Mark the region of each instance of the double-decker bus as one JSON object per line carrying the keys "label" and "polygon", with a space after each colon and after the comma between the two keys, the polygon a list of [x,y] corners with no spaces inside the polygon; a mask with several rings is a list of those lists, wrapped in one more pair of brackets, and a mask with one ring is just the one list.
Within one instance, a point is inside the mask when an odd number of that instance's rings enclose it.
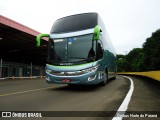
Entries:
{"label": "double-decker bus", "polygon": [[46,83],[65,84],[73,85],[78,84],[96,84],[100,83],[104,86],[109,78],[116,78],[116,54],[112,44],[106,31],[105,26],[103,22],[98,13],[84,13],[82,14],[78,14],[65,17],[56,20],[51,29],[50,34],[39,34],[37,37],[37,46],[40,46],[40,42],[43,37],[49,37],[48,46],[48,56],[46,64]]}

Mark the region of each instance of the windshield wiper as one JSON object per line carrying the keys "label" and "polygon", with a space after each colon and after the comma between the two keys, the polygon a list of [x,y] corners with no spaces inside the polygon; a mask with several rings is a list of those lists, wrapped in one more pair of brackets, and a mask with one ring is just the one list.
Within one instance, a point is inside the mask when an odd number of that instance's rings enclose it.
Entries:
{"label": "windshield wiper", "polygon": [[76,57],[68,57],[71,58],[75,59],[79,59],[88,60],[86,58]]}

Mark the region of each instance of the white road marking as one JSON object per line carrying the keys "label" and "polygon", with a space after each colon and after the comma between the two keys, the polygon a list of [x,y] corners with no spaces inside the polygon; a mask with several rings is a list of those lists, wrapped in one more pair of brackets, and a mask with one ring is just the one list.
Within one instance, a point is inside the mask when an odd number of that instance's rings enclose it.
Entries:
{"label": "white road marking", "polygon": [[112,120],[122,120],[123,116],[123,113],[124,115],[128,107],[132,94],[134,90],[134,84],[132,79],[126,76],[122,76],[129,79],[131,84],[130,87],[130,89],[127,94],[121,105],[117,111],[116,115],[114,116]]}
{"label": "white road marking", "polygon": [[43,90],[51,88],[56,88],[63,87],[61,85],[59,86],[55,86],[42,88],[34,89],[22,91],[10,93],[2,94],[0,94],[0,97],[6,96],[19,94],[31,92]]}

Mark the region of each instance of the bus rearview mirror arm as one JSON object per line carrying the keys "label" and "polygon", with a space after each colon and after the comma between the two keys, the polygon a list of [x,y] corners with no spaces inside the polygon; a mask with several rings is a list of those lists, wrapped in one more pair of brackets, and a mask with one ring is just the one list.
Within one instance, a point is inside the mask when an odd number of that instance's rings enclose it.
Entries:
{"label": "bus rearview mirror arm", "polygon": [[49,34],[40,34],[38,35],[37,35],[36,39],[37,43],[36,46],[39,47],[41,43],[41,39],[44,37],[49,37]]}
{"label": "bus rearview mirror arm", "polygon": [[100,35],[102,31],[100,26],[97,25],[94,29],[94,35],[93,40],[100,40]]}

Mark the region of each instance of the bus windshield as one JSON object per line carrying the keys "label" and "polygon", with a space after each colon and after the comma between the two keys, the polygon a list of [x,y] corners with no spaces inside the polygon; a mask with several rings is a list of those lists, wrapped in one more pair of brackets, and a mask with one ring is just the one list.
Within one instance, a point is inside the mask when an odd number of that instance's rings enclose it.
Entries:
{"label": "bus windshield", "polygon": [[92,44],[95,44],[93,43],[92,42],[93,34],[90,34],[86,35],[79,36],[73,37],[71,37],[59,39],[50,39],[49,42],[48,54],[48,58],[47,62],[58,65],[66,65],[79,64],[88,62],[92,60],[94,60],[93,59],[95,55],[95,49]]}

